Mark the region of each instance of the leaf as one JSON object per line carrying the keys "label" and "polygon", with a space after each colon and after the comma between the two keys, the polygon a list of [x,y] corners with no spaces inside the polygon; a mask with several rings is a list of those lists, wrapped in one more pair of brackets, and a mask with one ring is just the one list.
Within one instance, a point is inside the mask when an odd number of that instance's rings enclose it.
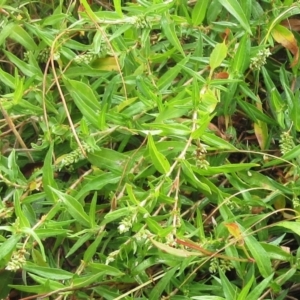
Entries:
{"label": "leaf", "polygon": [[64,82],[68,90],[76,105],[84,117],[96,128],[100,129],[100,123],[99,119],[101,107],[99,102],[90,86],[82,82],[68,79],[69,78],[64,77]]}
{"label": "leaf", "polygon": [[32,77],[42,82],[43,74],[40,69],[31,64],[27,64],[12,53],[8,51],[3,50],[3,51],[10,61],[18,67],[22,72],[24,74],[29,77]]}
{"label": "leaf", "polygon": [[299,48],[296,40],[293,33],[290,30],[283,26],[278,24],[272,29],[271,33],[274,39],[284,47],[290,51],[294,56],[294,58],[291,64],[291,67],[295,66],[298,63],[299,59]]}
{"label": "leaf", "polygon": [[107,57],[103,58],[97,58],[91,63],[91,67],[98,70],[103,71],[117,71],[119,70],[117,62],[115,57]]}
{"label": "leaf", "polygon": [[36,274],[40,276],[48,279],[57,280],[64,280],[71,279],[74,275],[74,274],[58,268],[48,267],[42,267],[32,263],[28,262],[26,262],[23,268],[27,271],[31,273]]}
{"label": "leaf", "polygon": [[274,273],[272,273],[272,274],[263,280],[248,294],[247,299],[259,299],[259,298],[268,286],[272,279],[274,275]]}
{"label": "leaf", "polygon": [[290,115],[291,117],[291,119],[296,130],[296,131],[300,132],[300,117],[299,119],[300,113],[300,108],[299,93],[296,93],[296,94],[293,100],[293,105],[292,110]]}
{"label": "leaf", "polygon": [[51,187],[50,187],[52,191],[56,194],[63,203],[67,209],[68,213],[78,222],[87,227],[90,227],[90,222],[89,217],[84,210],[83,207],[80,202],[70,195],[61,192]]}
{"label": "leaf", "polygon": [[274,226],[282,227],[288,229],[292,231],[298,235],[300,236],[300,222],[290,221],[283,221],[278,223]]}
{"label": "leaf", "polygon": [[118,219],[127,215],[130,215],[131,212],[130,207],[125,207],[112,211],[108,212],[105,216],[103,221],[102,221],[101,225],[107,224]]}
{"label": "leaf", "polygon": [[188,161],[184,160],[182,160],[180,164],[182,168],[183,173],[188,177],[192,185],[211,194],[211,191],[209,187],[204,183],[199,180],[195,175],[193,171],[191,166]]}
{"label": "leaf", "polygon": [[239,3],[237,0],[218,0],[228,11],[231,14],[236,18],[241,25],[248,33],[252,35],[250,26],[248,20]]}
{"label": "leaf", "polygon": [[123,16],[121,4],[121,0],[113,0],[115,10],[120,17],[122,18]]}
{"label": "leaf", "polygon": [[226,58],[227,54],[228,48],[225,43],[225,42],[221,43],[217,43],[210,56],[210,58],[209,62],[211,70],[211,75],[214,70],[215,69],[220,66],[224,59]]}
{"label": "leaf", "polygon": [[188,62],[189,58],[185,58],[181,61],[175,66],[171,68],[160,77],[157,83],[157,85],[160,91],[164,91],[165,90],[172,84],[173,80],[177,77],[179,73],[187,62]]}
{"label": "leaf", "polygon": [[217,296],[194,296],[192,297],[191,298],[191,299],[198,300],[226,300],[225,298]]}
{"label": "leaf", "polygon": [[156,147],[153,139],[151,135],[149,133],[148,138],[148,148],[151,159],[152,162],[154,166],[160,173],[164,174],[168,173],[170,169],[170,165],[168,161],[164,155],[158,151]]}
{"label": "leaf", "polygon": [[275,159],[263,165],[263,167],[268,167],[280,164],[283,164],[296,158],[300,156],[300,145],[297,145],[291,150],[282,156],[281,158]]}
{"label": "leaf", "polygon": [[[106,148],[102,148],[101,150],[97,150],[92,153],[88,153],[88,160],[95,166],[96,166],[101,169],[106,169],[115,174],[119,175],[123,173],[129,158],[128,156],[121,153],[112,149]],[[113,181],[113,175],[108,175],[108,178],[111,178]],[[130,164],[126,167],[130,168]],[[135,161],[131,160],[133,164],[133,162]],[[99,184],[101,188],[101,184],[99,183]]]}
{"label": "leaf", "polygon": [[250,280],[248,281],[239,294],[237,300],[242,300],[247,299],[248,294],[252,285],[254,281],[254,276],[251,276]]}
{"label": "leaf", "polygon": [[200,0],[202,1],[197,1],[196,4],[193,9],[192,14],[192,21],[193,25],[200,25],[203,21],[205,17],[208,5],[211,1],[209,0]]}
{"label": "leaf", "polygon": [[150,240],[153,244],[154,246],[163,251],[169,254],[179,257],[183,257],[198,256],[202,256],[204,255],[200,252],[192,252],[182,249],[178,249],[171,247],[167,245],[154,240],[150,238]]}
{"label": "leaf", "polygon": [[222,289],[227,300],[228,299],[235,299],[236,288],[233,283],[231,283],[227,277],[225,275],[221,268],[219,268],[220,282],[221,280]]}
{"label": "leaf", "polygon": [[162,279],[157,283],[156,282],[155,288],[153,288],[149,296],[149,300],[154,300],[161,299],[162,294],[167,285],[169,284],[174,276],[175,272],[177,271],[177,267],[173,267],[175,268],[172,268],[165,273]]}
{"label": "leaf", "polygon": [[[259,120],[257,120],[254,124],[254,129],[255,135],[257,139],[260,146],[261,150],[264,150],[266,146],[266,144],[268,140],[268,129],[267,124]],[[263,114],[263,110],[261,102],[257,102],[256,105],[259,111],[261,111]]]}
{"label": "leaf", "polygon": [[239,224],[233,223],[227,223],[223,225],[227,228],[231,235],[237,239],[241,239],[242,235],[242,233],[238,225]]}
{"label": "leaf", "polygon": [[22,235],[20,234],[15,234],[17,235],[13,235],[4,242],[1,244],[0,249],[0,261],[7,255],[12,252],[15,248],[19,240],[21,239]]}
{"label": "leaf", "polygon": [[19,43],[29,50],[34,50],[38,47],[37,46],[34,41],[26,31],[19,25],[15,25],[12,29],[11,34],[10,32],[10,37],[18,43]]}
{"label": "leaf", "polygon": [[261,275],[265,278],[269,277],[272,273],[272,266],[269,255],[268,254],[259,242],[252,236],[248,235],[249,236],[244,236],[244,240],[246,245],[254,259],[256,263]]}
{"label": "leaf", "polygon": [[96,176],[85,184],[85,181],[82,187],[75,196],[77,200],[81,199],[82,198],[88,193],[93,190],[99,191],[103,190],[101,189],[106,186],[106,185],[118,183],[120,180],[120,176],[116,176],[115,174],[103,172],[105,173],[101,174],[100,174]]}
{"label": "leaf", "polygon": [[97,270],[98,273],[102,273],[106,275],[107,276],[115,276],[120,277],[125,274],[122,272],[117,268],[104,264],[98,263],[94,263],[92,262],[88,264],[88,268],[90,268],[96,270]]}
{"label": "leaf", "polygon": [[171,19],[169,14],[168,13],[164,13],[161,19],[161,26],[164,33],[169,42],[184,56],[185,56],[185,54],[183,50],[180,42],[177,36],[175,28],[174,21],[172,20]]}
{"label": "leaf", "polygon": [[251,42],[250,44],[251,39],[250,39],[248,34],[245,34],[240,41],[238,47],[231,64],[230,68],[231,72],[238,74],[244,74],[245,70],[249,67],[250,61],[250,50]]}
{"label": "leaf", "polygon": [[57,189],[58,188],[57,184],[54,179],[54,171],[52,163],[53,147],[53,143],[50,147],[44,160],[42,181],[44,190],[48,198],[54,203],[58,200],[58,196],[55,194],[51,188]]}

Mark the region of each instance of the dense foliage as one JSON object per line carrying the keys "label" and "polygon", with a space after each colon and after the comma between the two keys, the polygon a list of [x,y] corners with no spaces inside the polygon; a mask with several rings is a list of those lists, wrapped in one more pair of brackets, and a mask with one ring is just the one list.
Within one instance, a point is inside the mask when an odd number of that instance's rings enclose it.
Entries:
{"label": "dense foliage", "polygon": [[298,299],[300,279],[299,222],[300,151],[299,140],[300,123],[299,80],[300,4],[290,0],[266,0],[136,1],[60,0],[28,1],[0,0],[0,108],[1,112],[0,215],[0,299],[167,299],[223,300]]}

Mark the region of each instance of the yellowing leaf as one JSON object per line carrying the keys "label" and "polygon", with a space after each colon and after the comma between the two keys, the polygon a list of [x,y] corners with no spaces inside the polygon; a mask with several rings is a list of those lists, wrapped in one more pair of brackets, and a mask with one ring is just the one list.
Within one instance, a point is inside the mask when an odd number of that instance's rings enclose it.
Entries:
{"label": "yellowing leaf", "polygon": [[299,48],[297,44],[297,42],[293,34],[290,30],[285,27],[281,25],[276,25],[273,29],[271,33],[274,39],[284,47],[290,51],[294,56],[293,62],[291,63],[291,67],[295,66],[298,62],[299,58]]}
{"label": "yellowing leaf", "polygon": [[[254,129],[255,135],[260,146],[261,150],[264,150],[267,142],[268,136],[268,128],[266,123],[258,119],[256,123],[254,123]],[[262,104],[258,102],[256,106],[263,113]]]}
{"label": "yellowing leaf", "polygon": [[242,235],[240,228],[239,228],[238,224],[234,223],[225,223],[227,224],[223,224],[225,225],[232,236],[238,239],[240,239]]}
{"label": "yellowing leaf", "polygon": [[224,42],[222,43],[218,43],[213,50],[210,56],[209,64],[210,64],[211,69],[211,73],[212,75],[213,70],[220,66],[223,61],[226,57],[228,48]]}
{"label": "yellowing leaf", "polygon": [[91,64],[92,68],[103,71],[118,71],[118,65],[116,61],[115,57],[107,57],[103,58],[98,58],[94,60]]}

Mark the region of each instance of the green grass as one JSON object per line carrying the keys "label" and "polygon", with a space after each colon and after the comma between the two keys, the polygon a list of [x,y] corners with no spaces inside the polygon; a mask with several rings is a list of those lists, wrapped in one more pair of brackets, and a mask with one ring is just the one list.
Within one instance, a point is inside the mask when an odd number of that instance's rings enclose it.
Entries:
{"label": "green grass", "polygon": [[0,5],[0,116],[0,198],[0,298],[15,299],[173,299],[217,300],[298,299],[300,278],[299,223],[300,148],[298,144],[300,127],[299,82],[299,24],[300,4],[290,1],[222,0],[202,1],[77,1],[26,1],[1,0]]}

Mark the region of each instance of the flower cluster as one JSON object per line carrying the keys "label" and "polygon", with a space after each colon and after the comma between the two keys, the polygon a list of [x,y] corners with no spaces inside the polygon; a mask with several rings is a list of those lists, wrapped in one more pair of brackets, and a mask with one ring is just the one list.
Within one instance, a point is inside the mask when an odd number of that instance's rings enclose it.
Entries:
{"label": "flower cluster", "polygon": [[206,154],[207,152],[204,146],[200,144],[197,149],[196,152],[197,163],[196,161],[197,168],[198,167],[202,169],[206,169],[205,170],[209,167],[209,163],[206,159]]}
{"label": "flower cluster", "polygon": [[13,252],[13,254],[10,261],[8,263],[5,269],[8,270],[12,271],[16,271],[22,268],[26,262],[25,254],[27,254],[26,250],[24,249],[20,249],[20,250]]}
{"label": "flower cluster", "polygon": [[271,54],[269,48],[264,48],[266,49],[259,50],[256,55],[256,56],[251,58],[250,68],[253,70],[260,70],[262,66],[266,64],[266,60]]}
{"label": "flower cluster", "polygon": [[107,256],[105,264],[108,265],[109,263],[114,261],[116,256],[119,254],[120,250],[117,250],[112,252]]}
{"label": "flower cluster", "polygon": [[280,148],[281,152],[283,155],[292,150],[294,147],[295,146],[293,141],[293,137],[291,136],[289,131],[287,132],[283,132],[280,136]]}
{"label": "flower cluster", "polygon": [[219,259],[215,257],[211,259],[210,263],[209,272],[212,273],[216,273],[219,267],[223,272],[229,271],[234,268],[231,261],[229,260]]}
{"label": "flower cluster", "polygon": [[133,224],[132,223],[132,219],[131,217],[127,217],[125,218],[119,223],[118,230],[120,234],[122,234],[130,230]]}
{"label": "flower cluster", "polygon": [[[82,154],[82,150],[79,148],[77,148],[77,149],[65,155],[61,161],[60,159],[60,162],[58,166],[59,171],[60,170],[64,167],[66,167],[70,166],[79,161],[84,159],[85,158],[83,152]],[[86,143],[82,143],[82,148],[88,153],[93,152],[94,149],[88,144]]]}
{"label": "flower cluster", "polygon": [[78,55],[74,58],[74,62],[78,64],[90,64],[96,57],[96,55],[92,53],[88,53],[84,54],[80,54]]}

